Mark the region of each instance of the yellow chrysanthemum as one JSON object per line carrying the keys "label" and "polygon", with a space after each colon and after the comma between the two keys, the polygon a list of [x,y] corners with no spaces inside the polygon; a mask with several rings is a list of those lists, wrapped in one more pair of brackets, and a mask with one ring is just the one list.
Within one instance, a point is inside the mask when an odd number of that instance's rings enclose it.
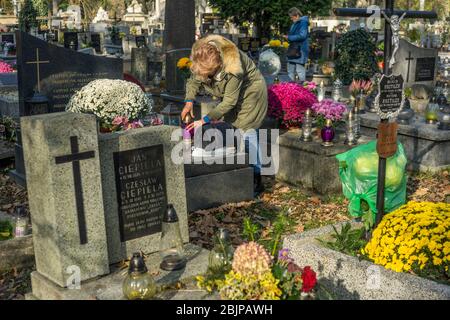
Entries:
{"label": "yellow chrysanthemum", "polygon": [[378,226],[373,232],[371,241],[365,247],[362,252],[376,263],[384,266],[389,269],[399,272],[414,270],[414,268],[426,269],[438,268],[438,270],[448,269],[450,246],[449,238],[450,234],[450,205],[445,203],[419,202],[409,202],[409,203],[386,215]]}
{"label": "yellow chrysanthemum", "polygon": [[289,47],[289,43],[286,41],[285,40],[282,44],[282,45],[284,48],[288,48]]}
{"label": "yellow chrysanthemum", "polygon": [[281,47],[282,45],[281,41],[279,40],[270,40],[269,42],[269,46],[272,47]]}
{"label": "yellow chrysanthemum", "polygon": [[185,57],[184,57],[180,59],[179,59],[177,63],[177,67],[180,69],[189,68],[192,64],[191,60],[189,58]]}

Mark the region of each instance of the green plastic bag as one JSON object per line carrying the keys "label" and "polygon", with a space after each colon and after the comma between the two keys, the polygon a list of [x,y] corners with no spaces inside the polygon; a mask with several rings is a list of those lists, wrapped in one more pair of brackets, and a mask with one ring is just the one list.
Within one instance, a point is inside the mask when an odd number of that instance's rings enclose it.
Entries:
{"label": "green plastic bag", "polygon": [[[349,200],[349,211],[352,216],[356,217],[360,217],[365,213],[361,206],[361,200],[365,200],[369,206],[373,214],[377,213],[376,205],[378,166],[379,158],[376,149],[376,140],[366,143],[336,156],[339,162],[339,174],[341,179],[344,196]],[[407,177],[405,172],[407,160],[402,144],[398,141],[398,146],[396,154],[387,159],[385,187],[385,213],[391,212],[402,205],[406,202],[406,193]]]}

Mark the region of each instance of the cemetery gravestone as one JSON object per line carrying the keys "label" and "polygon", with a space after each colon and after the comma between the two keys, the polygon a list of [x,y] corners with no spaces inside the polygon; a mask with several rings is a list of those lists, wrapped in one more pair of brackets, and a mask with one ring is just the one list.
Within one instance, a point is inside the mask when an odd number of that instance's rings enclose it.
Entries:
{"label": "cemetery gravestone", "polygon": [[55,113],[22,118],[21,122],[25,164],[28,178],[27,185],[33,228],[33,236],[37,271],[41,274],[63,287],[67,286],[74,268],[79,268],[81,281],[109,273],[109,268],[102,194],[96,120],[94,115],[87,115],[68,113]]}
{"label": "cemetery gravestone", "polygon": [[146,37],[141,35],[142,36],[136,36],[135,39],[136,47],[139,48],[146,47]]}
{"label": "cemetery gravestone", "polygon": [[[53,45],[18,30],[16,34],[18,53],[17,59],[18,71],[19,113],[21,117],[30,114],[29,106],[25,101],[33,96],[35,92],[42,94],[48,99],[48,109],[52,112],[64,111],[66,105],[73,94],[89,82],[99,78],[118,79],[123,79],[123,69],[122,60],[83,54]],[[10,173],[20,185],[25,185],[25,175],[20,138],[20,130],[18,130],[18,141],[16,145],[16,169]]]}
{"label": "cemetery gravestone", "polygon": [[103,53],[103,43],[102,34],[98,33],[92,33],[91,36],[91,43],[93,48],[95,49],[96,53],[100,54]]}
{"label": "cemetery gravestone", "polygon": [[[159,245],[162,215],[168,203],[172,203],[177,211],[184,243],[189,241],[187,218],[184,165],[172,162],[171,153],[177,142],[169,140],[176,128],[168,126],[149,127],[108,134],[99,134],[95,115],[64,112],[21,118],[24,131],[24,145],[27,170],[29,174],[28,189],[32,220],[37,269],[32,275],[33,295],[42,300],[58,291],[60,297],[71,296],[73,290],[60,291],[71,285],[70,281],[80,274],[82,282],[110,272],[110,265],[129,258],[133,252],[140,251],[149,254],[159,251]],[[114,274],[114,278],[122,279],[122,275]]]}
{"label": "cemetery gravestone", "polygon": [[133,75],[140,81],[144,84],[146,84],[148,80],[147,77],[148,71],[147,73],[148,67],[148,50],[145,46],[141,48],[133,48],[132,50],[131,63],[131,70]]}
{"label": "cemetery gravestone", "polygon": [[0,42],[4,42],[15,43],[15,38],[14,33],[2,33],[1,36],[1,40]]}
{"label": "cemetery gravestone", "polygon": [[167,126],[158,126],[132,130],[115,134],[100,135],[99,139],[103,192],[110,263],[115,263],[127,258],[135,251],[143,250],[149,253],[157,251],[159,247],[161,215],[167,203],[172,203],[177,211],[184,241],[188,241],[187,211],[184,169],[183,164],[175,164],[171,158],[171,152],[177,142],[169,141],[173,131],[178,128]]}
{"label": "cemetery gravestone", "polygon": [[437,63],[438,51],[435,49],[427,49],[418,47],[401,38],[399,49],[396,55],[397,62],[393,68],[393,74],[401,74],[405,82],[405,87],[410,87],[415,84],[422,84],[431,88],[434,87],[437,71]]}
{"label": "cemetery gravestone", "polygon": [[79,45],[78,41],[78,37],[77,32],[64,32],[64,47],[68,49],[77,50],[78,50],[78,45]]}

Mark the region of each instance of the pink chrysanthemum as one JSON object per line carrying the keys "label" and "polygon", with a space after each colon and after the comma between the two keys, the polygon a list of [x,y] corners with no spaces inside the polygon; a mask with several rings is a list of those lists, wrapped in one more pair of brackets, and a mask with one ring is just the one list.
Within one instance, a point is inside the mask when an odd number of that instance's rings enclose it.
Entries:
{"label": "pink chrysanthemum", "polygon": [[9,73],[14,72],[14,70],[9,64],[2,61],[0,61],[0,73]]}
{"label": "pink chrysanthemum", "polygon": [[294,127],[299,125],[302,121],[306,109],[311,107],[317,100],[316,96],[307,89],[296,83],[282,83],[271,85],[268,90],[268,94],[269,106],[268,115],[275,118],[282,120],[282,124],[287,127]]}

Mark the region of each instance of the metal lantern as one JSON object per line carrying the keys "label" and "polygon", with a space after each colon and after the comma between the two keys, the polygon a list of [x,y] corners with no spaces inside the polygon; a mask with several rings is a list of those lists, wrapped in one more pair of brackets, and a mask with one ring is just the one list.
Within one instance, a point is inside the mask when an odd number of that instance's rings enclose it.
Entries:
{"label": "metal lantern", "polygon": [[341,81],[338,79],[336,79],[333,84],[332,99],[337,102],[341,99],[342,95],[342,89],[343,85]]}
{"label": "metal lantern", "polygon": [[355,145],[357,144],[357,140],[355,134],[355,116],[353,112],[351,111],[349,112],[348,112],[346,124],[346,137],[345,144],[350,146]]}
{"label": "metal lantern", "polygon": [[450,130],[450,105],[446,105],[440,112],[438,118],[439,116],[439,122],[438,129],[441,130]]}
{"label": "metal lantern", "polygon": [[138,252],[133,254],[133,257],[131,258],[128,273],[123,282],[122,287],[123,293],[125,297],[130,300],[147,300],[152,298],[157,292],[157,288],[153,278],[149,273],[145,263],[144,259],[141,254]]}
{"label": "metal lantern", "polygon": [[397,122],[400,124],[408,125],[411,123],[411,119],[413,118],[415,113],[413,109],[411,109],[409,99],[405,99],[404,107],[401,110],[397,118]]}
{"label": "metal lantern", "polygon": [[321,81],[318,91],[318,100],[319,102],[323,100],[325,97],[325,90],[323,81]]}
{"label": "metal lantern", "polygon": [[41,114],[45,114],[50,112],[49,101],[47,97],[43,94],[39,92],[34,92],[33,96],[30,97],[25,99],[25,112],[24,112],[26,116],[29,116]]}
{"label": "metal lantern", "polygon": [[186,259],[184,255],[183,242],[181,235],[178,217],[175,209],[172,204],[168,204],[167,209],[163,217],[162,224],[162,229],[160,243],[160,253],[162,260],[160,268],[164,270],[170,271],[182,269],[186,266]]}
{"label": "metal lantern", "polygon": [[312,141],[312,112],[310,108],[309,108],[305,111],[305,115],[303,120],[302,129],[302,133],[301,140],[306,141],[304,142]]}
{"label": "metal lantern", "polygon": [[163,122],[165,125],[180,126],[181,124],[181,114],[183,105],[177,104],[171,102],[160,112],[163,118]]}

